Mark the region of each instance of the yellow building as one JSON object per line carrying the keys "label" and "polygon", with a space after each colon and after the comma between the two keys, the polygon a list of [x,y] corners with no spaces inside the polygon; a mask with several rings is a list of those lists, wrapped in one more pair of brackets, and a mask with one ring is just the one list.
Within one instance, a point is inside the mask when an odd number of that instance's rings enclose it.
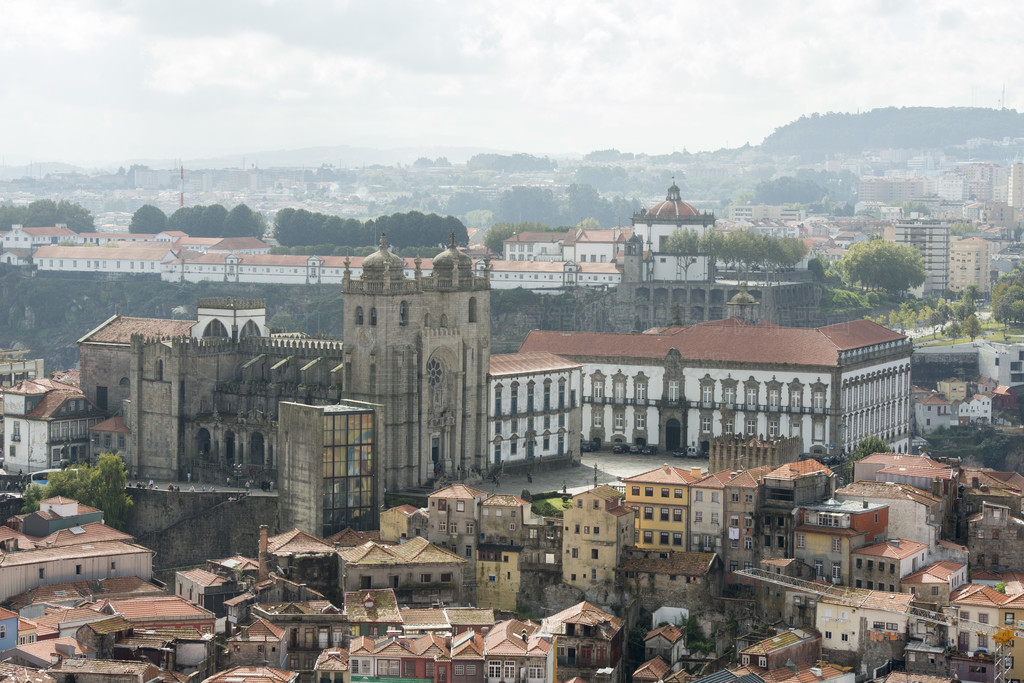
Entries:
{"label": "yellow building", "polygon": [[399,543],[413,537],[425,535],[428,522],[425,511],[408,504],[404,504],[382,512],[380,516],[380,541],[387,543]]}
{"label": "yellow building", "polygon": [[[1000,606],[999,624],[1016,632],[1024,631],[1024,592],[1010,597]],[[1024,638],[1015,637],[1007,653],[1012,656],[1012,669],[1004,675],[1004,680],[1024,680]]]}
{"label": "yellow building", "polygon": [[520,575],[519,564],[522,547],[503,544],[479,543],[477,547],[476,576],[477,593],[475,606],[512,612],[516,610],[518,593],[520,588]]}
{"label": "yellow building", "polygon": [[615,579],[615,570],[619,563],[623,548],[634,545],[634,509],[625,504],[622,494],[609,486],[602,485],[573,496],[572,507],[564,511],[563,558],[563,582],[584,590],[601,585],[612,585]]}
{"label": "yellow building", "polygon": [[684,550],[688,548],[687,530],[689,525],[690,484],[703,476],[699,468],[686,469],[664,465],[655,469],[623,480],[626,504],[636,511],[636,527],[635,541],[637,546],[646,549]]}
{"label": "yellow building", "polygon": [[948,401],[962,401],[966,399],[967,395],[967,382],[956,378],[950,378],[937,382],[937,391]]}
{"label": "yellow building", "polygon": [[972,237],[961,239],[954,239],[950,242],[949,265],[949,288],[953,291],[962,291],[973,285],[982,293],[988,293],[991,289],[991,246],[988,241],[979,237]]}

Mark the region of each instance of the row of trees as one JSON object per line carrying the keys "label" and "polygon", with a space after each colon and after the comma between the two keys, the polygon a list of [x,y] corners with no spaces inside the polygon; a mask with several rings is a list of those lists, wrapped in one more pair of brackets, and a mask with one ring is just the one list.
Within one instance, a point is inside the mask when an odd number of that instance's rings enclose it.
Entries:
{"label": "row of trees", "polygon": [[0,206],[0,230],[9,230],[11,225],[18,224],[28,227],[50,227],[60,224],[66,224],[69,230],[78,233],[95,232],[93,215],[81,205],[64,200],[57,202],[50,200],[39,200],[22,207],[7,205]]}
{"label": "row of trees", "polygon": [[169,217],[158,207],[148,204],[141,207],[134,213],[129,226],[129,232],[135,234],[152,234],[167,230],[183,231],[192,237],[263,237],[267,229],[267,221],[263,215],[254,211],[244,204],[239,204],[229,211],[221,205],[183,207],[178,209]]}
{"label": "row of trees", "polygon": [[41,501],[52,497],[61,496],[74,499],[83,504],[102,510],[105,523],[117,529],[124,530],[128,523],[134,501],[126,493],[127,471],[123,461],[119,455],[111,453],[100,454],[96,467],[82,463],[62,471],[51,473],[46,487],[32,486],[27,488],[24,495],[22,513],[37,511]]}
{"label": "row of trees", "polygon": [[460,220],[452,216],[442,216],[414,211],[383,216],[363,222],[299,209],[285,208],[276,213],[274,223],[274,235],[281,245],[291,247],[302,245],[330,245],[334,247],[356,248],[374,245],[378,242],[381,233],[386,233],[389,243],[401,248],[414,247],[434,247],[447,244],[454,231],[456,243],[463,245],[469,243],[467,230]]}
{"label": "row of trees", "polygon": [[676,231],[666,240],[665,251],[683,257],[684,276],[690,267],[702,256],[709,256],[716,262],[721,262],[747,272],[758,266],[764,270],[766,279],[772,270],[793,267],[807,255],[807,246],[797,238],[776,238],[745,231],[735,231],[724,233],[714,230],[708,230],[701,235],[692,229]]}

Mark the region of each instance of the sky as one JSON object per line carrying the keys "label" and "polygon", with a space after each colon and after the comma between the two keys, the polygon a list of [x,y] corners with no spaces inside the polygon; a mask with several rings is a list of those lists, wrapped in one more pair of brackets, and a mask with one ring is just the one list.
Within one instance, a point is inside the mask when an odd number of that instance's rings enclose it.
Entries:
{"label": "sky", "polygon": [[0,0],[5,39],[0,40],[0,158],[4,164],[50,161],[100,165],[141,158],[196,158],[318,146],[401,147],[470,147],[561,156],[611,148],[655,154],[757,144],[777,127],[813,112],[866,110],[886,106],[999,106],[1004,85],[1007,107],[1024,109],[1024,17],[1017,0],[966,3],[947,0],[770,0],[647,0],[513,0],[435,1],[187,0],[137,2],[133,0]]}

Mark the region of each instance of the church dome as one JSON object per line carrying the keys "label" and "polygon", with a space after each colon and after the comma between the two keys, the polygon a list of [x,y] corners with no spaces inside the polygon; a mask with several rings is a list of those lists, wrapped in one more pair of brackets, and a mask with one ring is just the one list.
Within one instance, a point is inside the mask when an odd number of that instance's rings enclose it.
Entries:
{"label": "church dome", "polygon": [[646,213],[646,217],[651,218],[667,220],[700,217],[700,212],[690,204],[682,200],[680,194],[680,189],[674,182],[668,189],[666,200],[655,205]]}
{"label": "church dome", "polygon": [[472,258],[456,249],[454,231],[451,236],[449,245],[447,249],[434,257],[432,261],[434,273],[443,272],[446,274],[453,270],[457,263],[460,272],[468,273],[472,267]]}
{"label": "church dome", "polygon": [[402,279],[404,275],[404,260],[390,251],[387,242],[386,237],[382,232],[380,240],[380,245],[377,251],[364,258],[362,268],[364,278],[383,278],[386,269],[391,279]]}

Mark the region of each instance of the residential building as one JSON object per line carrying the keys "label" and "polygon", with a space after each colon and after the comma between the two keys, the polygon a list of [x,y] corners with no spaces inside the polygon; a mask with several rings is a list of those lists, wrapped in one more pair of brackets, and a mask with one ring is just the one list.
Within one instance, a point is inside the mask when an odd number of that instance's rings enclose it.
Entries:
{"label": "residential building", "polygon": [[967,398],[968,394],[968,382],[957,378],[948,378],[943,380],[939,380],[936,384],[937,391],[948,401],[961,401]]}
{"label": "residential building", "polygon": [[[487,683],[499,683],[503,681],[524,681],[528,683],[539,683],[558,680],[555,659],[556,652],[553,635],[541,632],[541,628],[535,624],[512,619],[497,623],[483,637],[483,680]],[[469,655],[464,671],[468,671],[470,666],[477,666],[475,639],[464,634],[465,640],[458,639],[462,655],[458,659],[464,660]],[[469,647],[474,651],[466,653],[465,647]],[[465,673],[466,681],[471,674]],[[568,657],[562,652],[561,657]]]}
{"label": "residential building", "polygon": [[831,498],[835,490],[836,476],[829,468],[814,460],[804,460],[796,463],[789,463],[763,475],[763,495],[761,505],[757,510],[760,520],[760,539],[755,539],[755,545],[760,545],[760,558],[765,559],[783,559],[795,557],[793,544],[795,527],[798,519],[796,508]]}
{"label": "residential building", "polygon": [[578,446],[581,436],[582,407],[580,403],[582,376],[582,365],[545,352],[494,355],[490,357],[489,383],[490,401],[492,407],[488,439],[491,452],[491,467],[524,466],[532,469],[545,460],[551,463],[579,456]]}
{"label": "residential building", "polygon": [[984,502],[1008,507],[1011,515],[1020,517],[1022,512],[1022,493],[1024,493],[1024,476],[1016,472],[1001,472],[988,468],[960,466],[960,479],[963,485],[959,488],[961,499],[961,510],[963,515],[969,516],[981,510]]}
{"label": "residential building", "polygon": [[678,671],[681,667],[682,659],[689,654],[687,649],[683,631],[673,625],[666,625],[648,631],[644,638],[644,647],[645,657],[649,659],[659,658],[665,662],[669,671]]}
{"label": "residential building", "polygon": [[851,572],[851,580],[854,587],[875,590],[903,591],[902,579],[927,565],[929,546],[919,542],[896,538],[889,538],[888,540],[859,548],[851,553],[853,568]]}
{"label": "residential building", "polygon": [[0,653],[10,649],[18,644],[19,631],[18,626],[19,614],[0,607]]}
{"label": "residential building", "polygon": [[691,509],[689,534],[692,552],[712,552],[721,555],[724,546],[727,542],[727,526],[723,520],[724,512],[724,481],[735,474],[730,470],[706,475],[690,484]]}
{"label": "residential building", "polygon": [[987,568],[995,571],[1024,567],[1024,520],[1013,515],[1008,507],[985,502],[980,511],[968,518],[967,531],[967,543],[970,553],[972,568]]}
{"label": "residential building", "polygon": [[926,275],[923,285],[915,289],[914,293],[920,296],[941,296],[949,287],[950,257],[950,225],[947,221],[923,218],[906,218],[898,221],[893,226],[887,226],[885,232],[886,239],[899,245],[912,247],[921,255]]}
{"label": "residential building", "polygon": [[[317,656],[326,647],[340,647],[348,636],[349,622],[343,612],[325,599],[311,599],[303,601],[266,603],[253,606],[250,613],[254,624],[260,619],[268,623],[270,627],[257,627],[258,637],[263,639],[265,653],[276,656],[283,648],[288,669],[299,671],[304,679],[310,680]],[[266,648],[277,648],[277,653]]]}
{"label": "residential building", "polygon": [[989,424],[992,420],[992,409],[993,395],[984,393],[976,393],[960,402],[958,409],[958,414],[959,424],[963,425],[976,424]]}
{"label": "residential building", "polygon": [[216,673],[200,682],[203,683],[299,683],[299,672],[284,670],[264,666],[258,667],[236,666]]}
{"label": "residential building", "polygon": [[842,502],[831,498],[824,501],[803,505],[797,509],[793,554],[795,558],[814,568],[816,578],[828,580],[836,584],[851,585],[851,559],[854,551],[865,546],[880,542],[885,539],[889,513],[887,506],[862,502]]}
{"label": "residential building", "polygon": [[616,571],[624,550],[634,545],[635,510],[625,503],[621,493],[605,484],[572,496],[572,507],[564,511],[563,560],[562,564],[563,582],[583,590],[603,585],[610,586],[614,584]]}
{"label": "residential building", "polygon": [[934,392],[914,401],[914,421],[916,433],[920,435],[929,434],[941,428],[950,428],[959,424],[959,411],[955,403]]}
{"label": "residential building", "polygon": [[387,510],[380,514],[380,540],[385,543],[399,543],[409,538],[426,535],[429,521],[426,509],[420,509],[408,504],[404,504]]}
{"label": "residential building", "polygon": [[930,564],[909,575],[902,578],[901,583],[904,589],[914,594],[916,601],[933,605],[937,611],[949,606],[950,595],[961,586],[967,583],[967,564],[945,560],[941,560]]}
{"label": "residential building", "polygon": [[429,543],[425,538],[419,537],[397,545],[368,542],[361,546],[340,550],[342,579],[340,584],[346,592],[370,589],[391,588],[402,604],[432,604],[436,602],[462,602],[464,575],[467,560],[451,551]]}
{"label": "residential building", "polygon": [[472,575],[475,552],[479,532],[478,525],[480,514],[479,507],[486,495],[484,491],[462,484],[452,484],[429,494],[427,511],[428,523],[426,539],[437,546],[448,549],[465,559]]}
{"label": "residential building", "polygon": [[636,511],[636,524],[635,543],[640,548],[687,549],[688,544],[690,492],[689,485],[702,476],[699,468],[686,469],[664,465],[647,472],[623,479],[625,490],[625,503]]}
{"label": "residential building", "polygon": [[541,520],[533,515],[530,503],[516,496],[495,494],[484,500],[480,507],[480,541],[477,549],[476,584],[477,588],[476,605],[514,612],[518,602],[521,580],[520,576],[523,548],[528,536],[527,525],[537,525]]}
{"label": "residential building", "polygon": [[195,604],[214,613],[218,618],[226,616],[224,601],[239,595],[244,592],[244,586],[233,580],[199,568],[190,570],[176,572],[174,583],[176,587],[175,594],[186,599]]}
{"label": "residential building", "polygon": [[791,629],[777,635],[768,637],[739,651],[739,661],[742,666],[753,666],[771,670],[792,664],[815,663],[821,659],[822,635],[811,630]]}
{"label": "residential building", "polygon": [[[453,637],[451,648],[452,669],[453,673],[452,683],[482,683],[485,679],[485,643],[484,636],[473,631],[466,631]],[[535,669],[533,673],[538,673]]]}
{"label": "residential building", "polygon": [[618,580],[617,586],[638,597],[644,608],[653,611],[666,604],[697,610],[711,597],[721,594],[723,583],[723,571],[721,558],[716,553],[652,550],[632,548],[626,549],[616,571]]}
{"label": "residential building", "polygon": [[351,636],[365,636],[376,638],[401,629],[403,619],[393,590],[389,588],[354,591],[344,593],[344,614],[350,626]]}
{"label": "residential building", "polygon": [[1024,384],[1024,343],[1016,342],[1006,343],[977,339],[979,372],[997,381],[1000,386],[1012,387]]}
{"label": "residential building", "polygon": [[618,683],[624,680],[625,674],[621,665],[626,642],[623,620],[585,601],[543,619],[539,633],[552,637],[557,652],[555,676],[559,681],[577,677],[592,681],[607,681]]}
{"label": "residential building", "polygon": [[889,509],[889,519],[887,533],[889,537],[905,539],[921,543],[930,548],[934,548],[941,537],[942,507],[942,497],[909,485],[890,482],[856,481],[835,491],[835,499],[842,501],[868,502],[873,505],[886,505]]}
{"label": "residential building", "polygon": [[991,259],[992,249],[991,243],[987,240],[979,237],[970,237],[961,239],[953,239],[950,243],[949,272],[949,288],[955,292],[961,292],[973,286],[983,295],[989,293],[992,287],[992,263]]}
{"label": "residential building", "polygon": [[158,667],[149,662],[129,661],[121,661],[109,659],[90,659],[74,658],[63,658],[47,671],[60,683],[150,683],[156,683],[162,680]]}
{"label": "residential building", "polygon": [[215,632],[216,617],[212,612],[193,604],[181,597],[173,595],[145,596],[101,600],[97,606],[107,614],[120,614],[138,628],[181,627],[192,627],[205,634]]}
{"label": "residential building", "polygon": [[524,231],[513,235],[503,241],[503,259],[511,261],[563,261],[562,244],[567,235],[562,232],[536,232]]}
{"label": "residential building", "polygon": [[844,591],[843,598],[820,597],[817,602],[815,627],[822,635],[822,656],[834,665],[850,666],[858,676],[871,675],[876,668],[895,658],[902,656],[907,640],[913,596],[908,593],[894,593],[874,591],[857,591]]}
{"label": "residential building", "polygon": [[823,455],[852,450],[862,437],[877,433],[897,450],[909,448],[910,427],[909,370],[910,344],[906,337],[864,320],[815,329],[779,327],[730,319],[725,321],[659,329],[642,334],[530,331],[519,350],[523,352],[547,351],[583,364],[583,435],[596,443],[650,444],[669,450],[690,446],[707,453],[715,436],[738,433],[770,439],[800,436],[803,451]]}
{"label": "residential building", "polygon": [[152,566],[153,550],[123,541],[107,541],[99,543],[84,543],[54,547],[25,550],[6,553],[0,562],[0,602],[47,583],[64,583],[69,581],[102,579],[118,576],[137,576],[148,582],[152,577]]}
{"label": "residential building", "polygon": [[760,558],[760,532],[758,523],[761,518],[758,512],[762,504],[763,486],[764,477],[775,468],[768,465],[737,472],[724,483],[723,492],[724,507],[722,521],[727,525],[726,534],[728,538],[723,543],[722,560],[726,573],[726,585],[752,585],[748,580],[735,574],[737,570],[755,568]]}
{"label": "residential building", "polygon": [[285,629],[275,625],[262,618],[256,618],[252,624],[240,627],[239,631],[227,638],[228,663],[233,666],[272,666],[276,668],[285,668],[289,662]]}
{"label": "residential building", "polygon": [[967,626],[957,630],[949,635],[955,651],[951,658],[952,674],[962,681],[993,681],[995,672],[994,662],[990,653],[994,650],[995,645],[992,633],[986,629],[986,625],[995,627],[1003,622],[999,620],[1005,618],[1002,606],[1011,598],[988,586],[970,583],[959,588],[950,595],[950,605],[960,624]]}
{"label": "residential building", "polygon": [[314,667],[314,679],[324,683],[350,683],[351,679],[349,668],[349,653],[346,649],[338,647],[323,650],[317,660]]}
{"label": "residential building", "polygon": [[0,349],[0,387],[11,387],[24,381],[44,377],[44,362],[42,358],[32,359],[25,358],[31,351],[14,349]]}
{"label": "residential building", "polygon": [[3,391],[3,411],[5,466],[8,471],[22,471],[27,474],[40,470],[59,467],[63,459],[70,462],[88,461],[90,454],[90,428],[104,420],[104,415],[77,386],[51,379],[40,378],[23,381]]}

